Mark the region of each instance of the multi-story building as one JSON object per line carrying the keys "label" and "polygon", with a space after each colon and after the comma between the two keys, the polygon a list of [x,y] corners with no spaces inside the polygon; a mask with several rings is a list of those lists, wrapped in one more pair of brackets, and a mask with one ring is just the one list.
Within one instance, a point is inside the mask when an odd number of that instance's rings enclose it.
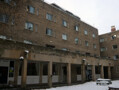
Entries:
{"label": "multi-story building", "polygon": [[116,32],[116,29],[113,25],[110,33],[107,33],[99,36],[100,40],[100,44],[101,56],[105,58],[110,58],[115,60],[119,59],[119,54],[118,56],[119,51],[118,44],[119,46],[118,42],[119,38],[119,31],[117,30]]}
{"label": "multi-story building", "polygon": [[[47,83],[51,87],[53,83],[67,83],[69,84],[77,82],[83,82],[87,80],[95,80],[100,77],[105,78],[118,78],[118,73],[114,69],[118,69],[114,67],[115,61],[107,58],[105,59],[100,57],[100,46],[99,41],[98,30],[94,27],[88,24],[83,21],[78,17],[70,12],[63,9],[55,4],[48,4],[41,0],[0,0],[0,39],[1,37],[0,44],[0,84],[6,84],[22,85],[23,88],[28,84],[39,84]],[[114,73],[111,73],[113,69]]]}

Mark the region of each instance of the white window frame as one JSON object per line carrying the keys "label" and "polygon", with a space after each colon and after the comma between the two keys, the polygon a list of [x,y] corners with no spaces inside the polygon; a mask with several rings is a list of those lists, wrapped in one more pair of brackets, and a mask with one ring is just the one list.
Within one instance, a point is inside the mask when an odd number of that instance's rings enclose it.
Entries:
{"label": "white window frame", "polygon": [[84,30],[84,34],[87,35],[88,35],[88,31],[86,30]]}
{"label": "white window frame", "polygon": [[93,33],[92,36],[94,38],[97,36]]}
{"label": "white window frame", "polygon": [[79,42],[79,38],[75,38],[75,44],[78,44]]}
{"label": "white window frame", "polygon": [[85,41],[85,46],[89,46],[89,42],[87,41]]}
{"label": "white window frame", "polygon": [[75,31],[79,31],[79,26],[76,25],[75,27]]}
{"label": "white window frame", "polygon": [[67,25],[67,21],[63,20],[63,26],[66,27],[67,27],[68,23]]}
{"label": "white window frame", "polygon": [[104,42],[104,38],[100,38],[100,42]]}
{"label": "white window frame", "polygon": [[35,8],[33,6],[29,5],[27,7],[27,11],[32,14],[35,14]]}
{"label": "white window frame", "polygon": [[63,40],[67,40],[67,35],[66,34],[62,34],[62,38]]}
{"label": "white window frame", "polygon": [[25,29],[27,29],[33,31],[34,25],[34,24],[30,22],[26,22],[25,25]]}
{"label": "white window frame", "polygon": [[46,19],[52,21],[53,19],[53,15],[48,13],[46,15]]}
{"label": "white window frame", "polygon": [[46,35],[52,36],[53,34],[52,29],[46,28]]}

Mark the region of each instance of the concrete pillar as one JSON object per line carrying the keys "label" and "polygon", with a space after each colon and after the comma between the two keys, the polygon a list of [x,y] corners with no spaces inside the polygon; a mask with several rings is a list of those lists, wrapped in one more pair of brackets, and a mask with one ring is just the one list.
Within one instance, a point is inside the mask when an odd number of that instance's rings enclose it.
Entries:
{"label": "concrete pillar", "polygon": [[27,74],[27,59],[25,59],[21,62],[23,63],[22,66],[22,73],[21,82],[21,86],[22,88],[26,87]]}
{"label": "concrete pillar", "polygon": [[104,72],[103,65],[101,65],[101,78],[104,78]]}
{"label": "concrete pillar", "polygon": [[39,75],[40,73],[40,77],[39,80],[40,78],[39,83],[42,84],[42,80],[43,72],[43,63],[40,63],[40,69],[39,73],[40,71]]}
{"label": "concrete pillar", "polygon": [[86,78],[86,74],[85,67],[85,63],[82,63],[81,68],[81,72],[82,82],[85,82]]}
{"label": "concrete pillar", "polygon": [[15,60],[14,67],[14,85],[17,86],[18,79],[19,69],[20,61],[19,60]]}
{"label": "concrete pillar", "polygon": [[61,82],[62,82],[62,74],[61,70],[62,70],[61,64],[58,64],[58,81]]}
{"label": "concrete pillar", "polygon": [[92,80],[95,81],[96,79],[95,69],[95,65],[92,65]]}
{"label": "concrete pillar", "polygon": [[49,87],[52,87],[52,62],[51,60],[48,64],[48,83]]}
{"label": "concrete pillar", "polygon": [[67,65],[67,82],[69,86],[71,83],[71,64],[69,62]]}
{"label": "concrete pillar", "polygon": [[111,79],[111,68],[112,67],[108,66],[108,78]]}

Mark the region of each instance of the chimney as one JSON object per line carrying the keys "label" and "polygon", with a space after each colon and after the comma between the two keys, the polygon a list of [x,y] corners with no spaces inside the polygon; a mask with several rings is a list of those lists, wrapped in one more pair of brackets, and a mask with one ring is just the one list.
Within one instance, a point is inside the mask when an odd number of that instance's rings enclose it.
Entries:
{"label": "chimney", "polygon": [[117,31],[116,30],[115,26],[111,26],[111,32]]}

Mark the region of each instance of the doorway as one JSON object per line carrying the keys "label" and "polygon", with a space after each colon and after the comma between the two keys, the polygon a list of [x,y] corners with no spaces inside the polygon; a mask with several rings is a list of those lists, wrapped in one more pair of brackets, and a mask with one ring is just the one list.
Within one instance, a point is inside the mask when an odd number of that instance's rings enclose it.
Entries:
{"label": "doorway", "polygon": [[7,84],[8,76],[8,67],[0,67],[0,84]]}

